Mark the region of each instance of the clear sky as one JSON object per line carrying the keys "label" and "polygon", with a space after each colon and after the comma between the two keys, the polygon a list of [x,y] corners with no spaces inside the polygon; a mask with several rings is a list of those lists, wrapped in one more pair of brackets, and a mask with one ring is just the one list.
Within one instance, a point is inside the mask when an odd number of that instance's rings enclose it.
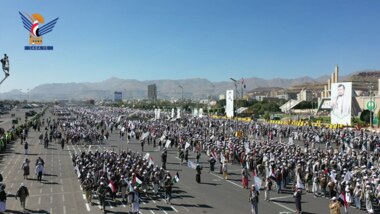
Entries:
{"label": "clear sky", "polygon": [[[337,63],[341,67],[341,74],[368,69],[380,69],[380,1],[374,0],[264,0],[81,0],[1,0],[0,11],[0,54],[7,53],[10,57],[11,75],[0,87],[0,92],[8,91],[12,89],[30,89],[42,83],[87,82],[97,82],[113,77],[143,80],[195,78],[206,78],[212,81],[224,81],[230,78],[252,77],[273,78],[277,77],[290,78],[305,76],[317,77],[331,73]],[[18,11],[30,14],[39,13],[48,21],[60,17],[52,33],[44,35],[44,45],[54,45],[54,51],[25,51],[23,46],[28,45],[28,33],[23,27]]]}

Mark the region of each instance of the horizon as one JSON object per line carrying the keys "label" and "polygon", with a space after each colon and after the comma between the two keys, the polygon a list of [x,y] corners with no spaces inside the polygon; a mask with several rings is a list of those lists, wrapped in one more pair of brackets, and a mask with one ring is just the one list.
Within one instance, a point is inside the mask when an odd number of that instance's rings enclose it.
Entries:
{"label": "horizon", "polygon": [[[43,84],[66,83],[101,82],[112,77],[142,81],[192,79],[197,78],[206,79],[212,82],[228,82],[230,77],[236,78],[291,79],[306,77],[315,79],[333,73],[335,65],[339,66],[341,76],[368,70],[380,70],[380,65],[376,48],[380,43],[376,35],[380,32],[376,22],[380,17],[378,10],[380,2],[374,1],[333,1],[323,0],[316,2],[271,0],[266,2],[242,0],[238,1],[221,0],[217,1],[188,1],[178,2],[169,0],[113,1],[104,8],[104,2],[95,0],[75,1],[27,2],[20,0],[2,2],[0,17],[4,20],[3,27],[5,33],[0,34],[0,54],[8,53],[10,61],[10,76],[0,87],[0,93],[21,89],[25,91]],[[28,45],[28,33],[23,27],[19,13],[41,13],[47,22],[59,17],[58,21],[52,32],[44,36],[44,45],[54,45],[54,51],[25,51],[24,46]]]}

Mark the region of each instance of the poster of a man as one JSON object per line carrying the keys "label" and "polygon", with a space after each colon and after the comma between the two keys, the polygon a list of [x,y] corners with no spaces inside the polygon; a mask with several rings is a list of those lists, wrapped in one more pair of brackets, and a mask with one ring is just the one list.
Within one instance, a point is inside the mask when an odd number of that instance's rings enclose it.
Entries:
{"label": "poster of a man", "polygon": [[226,116],[229,117],[233,117],[234,115],[234,91],[232,90],[227,90],[226,93]]}
{"label": "poster of a man", "polygon": [[331,122],[332,124],[336,124],[351,125],[351,114],[352,92],[352,84],[351,82],[347,82],[345,83],[333,83],[331,88]]}

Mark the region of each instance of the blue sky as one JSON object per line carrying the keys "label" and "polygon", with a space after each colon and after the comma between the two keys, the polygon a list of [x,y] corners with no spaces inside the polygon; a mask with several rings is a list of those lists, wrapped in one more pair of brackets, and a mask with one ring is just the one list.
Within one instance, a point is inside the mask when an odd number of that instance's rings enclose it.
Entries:
{"label": "blue sky", "polygon": [[[267,0],[263,1],[249,0],[105,0],[2,0],[0,10],[1,27],[0,36],[0,54],[7,53],[10,57],[11,75],[0,87],[0,92],[8,91],[12,89],[28,89],[44,83],[73,82],[97,82],[113,77],[143,80],[163,79],[206,78],[212,81],[228,81],[231,76],[237,79],[242,77],[281,78],[291,78],[305,76],[317,77],[331,73],[337,63],[340,67],[343,75],[359,70],[372,69],[380,69],[380,12],[380,1],[320,0],[316,1],[298,0]],[[25,51],[23,46],[28,45],[28,33],[22,26],[18,11],[29,13],[41,13],[47,22],[59,16],[58,22],[53,32],[44,35],[44,45],[54,45],[54,51]]]}

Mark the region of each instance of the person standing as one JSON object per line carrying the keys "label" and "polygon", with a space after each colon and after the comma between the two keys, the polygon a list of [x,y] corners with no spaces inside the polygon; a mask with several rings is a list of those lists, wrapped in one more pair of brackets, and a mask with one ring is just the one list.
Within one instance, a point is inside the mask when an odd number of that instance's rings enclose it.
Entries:
{"label": "person standing", "polygon": [[251,205],[251,213],[254,214],[258,214],[258,208],[259,196],[258,192],[257,192],[254,184],[252,184],[250,191],[249,197],[249,201]]}
{"label": "person standing", "polygon": [[23,169],[23,173],[24,179],[28,179],[28,175],[30,174],[30,168],[29,163],[30,163],[29,159],[26,158],[22,165],[21,169]]}
{"label": "person standing", "polygon": [[329,200],[331,200],[330,205],[329,203],[330,214],[338,214],[342,213],[340,211],[341,204],[337,199],[336,197],[333,197]]}
{"label": "person standing", "polygon": [[361,203],[362,191],[360,187],[360,184],[357,184],[355,188],[353,193],[354,195],[355,207],[360,210],[361,208]]}
{"label": "person standing", "polygon": [[138,190],[137,186],[134,187],[134,192],[132,206],[132,213],[134,214],[138,214],[140,211],[140,194]]}
{"label": "person standing", "polygon": [[44,169],[44,168],[41,162],[38,162],[38,163],[36,167],[35,172],[37,176],[37,180],[41,182],[42,182],[42,176]]}
{"label": "person standing", "polygon": [[22,183],[21,184],[21,185],[16,194],[16,201],[18,196],[19,197],[21,205],[23,209],[23,212],[25,212],[26,199],[29,195],[29,192],[27,187]]}
{"label": "person standing", "polygon": [[6,210],[6,206],[7,194],[5,191],[5,186],[4,184],[0,184],[0,213],[3,214],[4,214]]}
{"label": "person standing", "polygon": [[63,137],[61,139],[61,145],[62,151],[64,149],[65,141]]}
{"label": "person standing", "polygon": [[27,155],[28,155],[28,146],[29,146],[27,141],[25,141],[24,146],[24,154]]}
{"label": "person standing", "polygon": [[223,176],[226,181],[228,178],[228,174],[227,161],[224,161],[223,165],[222,166]]}
{"label": "person standing", "polygon": [[202,168],[198,163],[196,166],[196,181],[197,183],[201,183],[201,172]]}
{"label": "person standing", "polygon": [[270,201],[270,191],[272,187],[273,184],[270,178],[268,178],[270,177],[266,178],[265,185],[265,190],[264,194],[265,198],[266,201]]}
{"label": "person standing", "polygon": [[162,164],[162,168],[166,170],[167,155],[167,151],[165,147],[164,150],[162,153],[161,158]]}
{"label": "person standing", "polygon": [[167,204],[170,204],[171,199],[172,195],[171,197],[173,182],[170,176],[167,176],[164,184],[165,186],[165,200]]}
{"label": "person standing", "polygon": [[296,192],[293,195],[295,199],[296,211],[297,214],[301,214],[302,212],[301,202],[302,196],[302,190],[301,188],[297,188]]}
{"label": "person standing", "polygon": [[104,213],[106,213],[105,202],[107,190],[107,187],[104,182],[100,182],[100,184],[97,190],[97,195],[98,193],[99,200],[101,207],[100,209],[103,210]]}
{"label": "person standing", "polygon": [[215,169],[215,165],[216,161],[214,157],[212,156],[211,156],[208,162],[209,162],[209,170],[210,168],[209,172],[213,173]]}
{"label": "person standing", "polygon": [[242,184],[243,188],[249,189],[248,188],[248,176],[250,176],[245,166],[244,166],[241,173],[242,177]]}

